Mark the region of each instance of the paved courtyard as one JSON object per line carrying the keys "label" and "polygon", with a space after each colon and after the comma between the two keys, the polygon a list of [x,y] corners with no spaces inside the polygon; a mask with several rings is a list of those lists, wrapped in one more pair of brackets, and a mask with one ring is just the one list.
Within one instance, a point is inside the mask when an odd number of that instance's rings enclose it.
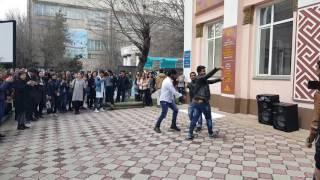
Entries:
{"label": "paved courtyard", "polygon": [[111,111],[100,113],[87,112],[77,116],[71,114],[61,115],[57,118],[50,117],[34,123],[31,129],[17,132],[12,121],[0,130],[8,136],[0,142],[0,180],[13,179],[118,179],[180,179],[184,180],[199,179],[227,179],[231,180],[244,179],[311,179],[313,170],[313,160],[314,150],[304,148],[304,140],[308,131],[302,131],[291,133],[286,133],[275,130],[269,126],[258,124],[255,116],[241,115],[235,115],[220,113],[226,116],[217,120],[216,125],[220,130],[220,136],[216,139],[208,139],[206,128],[192,141],[185,140],[188,123],[187,113],[180,112],[178,118],[179,125],[182,129],[181,133],[169,131],[170,117],[162,125],[162,134],[156,134],[153,130],[154,121],[159,114],[160,109],[154,107],[148,108]]}

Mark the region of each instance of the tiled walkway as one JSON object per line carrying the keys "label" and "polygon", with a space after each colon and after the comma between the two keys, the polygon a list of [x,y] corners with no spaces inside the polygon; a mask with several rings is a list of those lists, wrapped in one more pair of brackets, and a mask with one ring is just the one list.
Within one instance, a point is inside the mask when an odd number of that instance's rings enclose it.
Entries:
{"label": "tiled walkway", "polygon": [[156,134],[153,130],[154,122],[159,113],[159,109],[154,108],[135,109],[111,111],[100,113],[86,113],[76,116],[72,114],[62,115],[56,119],[50,118],[36,122],[31,129],[18,132],[12,124],[2,128],[2,132],[8,136],[0,142],[0,180],[11,179],[134,179],[142,180],[147,179],[228,179],[232,180],[243,179],[312,179],[314,149],[305,149],[303,141],[308,131],[301,131],[289,134],[275,130],[271,127],[259,124],[254,116],[225,114],[224,118],[217,120],[216,125],[220,130],[220,137],[216,139],[208,139],[206,130],[202,131],[194,141],[186,141],[185,137],[189,120],[186,113],[179,113],[178,122],[183,131],[179,133],[169,131],[170,119],[166,120],[162,127],[163,134]]}

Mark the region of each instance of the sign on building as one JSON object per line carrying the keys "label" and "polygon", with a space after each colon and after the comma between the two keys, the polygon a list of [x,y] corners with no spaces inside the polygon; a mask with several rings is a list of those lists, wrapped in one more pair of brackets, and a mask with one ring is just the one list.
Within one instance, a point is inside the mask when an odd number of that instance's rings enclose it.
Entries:
{"label": "sign on building", "polygon": [[186,51],[184,52],[184,56],[183,63],[184,61],[183,65],[184,63],[184,68],[190,68],[191,66],[191,61],[190,63],[191,56],[191,52],[190,51]]}
{"label": "sign on building", "polygon": [[70,39],[70,43],[67,43],[66,46],[66,50],[65,57],[70,58],[74,58],[78,57],[87,59],[88,57],[88,50],[87,46],[88,40],[88,34],[86,30],[82,29],[70,29],[69,28],[68,33]]}

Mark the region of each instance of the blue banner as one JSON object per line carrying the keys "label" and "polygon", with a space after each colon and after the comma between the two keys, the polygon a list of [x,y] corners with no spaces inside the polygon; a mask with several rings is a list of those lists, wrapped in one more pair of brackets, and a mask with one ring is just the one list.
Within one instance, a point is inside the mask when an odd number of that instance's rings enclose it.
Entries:
{"label": "blue banner", "polygon": [[65,57],[70,58],[80,57],[81,58],[88,58],[88,48],[87,50],[88,35],[87,31],[83,29],[70,29],[69,28],[68,33],[70,40],[70,42],[66,44],[66,48]]}
{"label": "blue banner", "polygon": [[191,52],[189,51],[185,51],[184,54],[184,60],[183,58],[184,64],[184,68],[190,68],[191,66]]}

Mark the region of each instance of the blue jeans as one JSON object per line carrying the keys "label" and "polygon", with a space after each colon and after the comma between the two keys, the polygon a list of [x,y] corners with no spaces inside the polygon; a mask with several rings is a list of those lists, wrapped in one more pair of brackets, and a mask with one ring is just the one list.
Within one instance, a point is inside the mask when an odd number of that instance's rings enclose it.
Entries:
{"label": "blue jeans", "polygon": [[[188,111],[188,115],[191,122],[192,120],[192,118],[194,114],[194,108],[191,103],[190,105],[189,103]],[[201,128],[202,128],[202,121],[203,123],[202,115],[200,115],[199,119],[198,119],[196,127]]]}
{"label": "blue jeans", "polygon": [[157,122],[155,126],[160,128],[161,122],[162,122],[164,118],[165,119],[167,115],[168,109],[169,108],[173,110],[172,122],[171,127],[176,127],[176,121],[178,113],[178,109],[175,103],[174,102],[170,103],[168,102],[162,101],[160,102],[162,110],[160,117],[159,117]]}
{"label": "blue jeans", "polygon": [[209,103],[191,103],[191,107],[193,110],[193,116],[190,125],[189,131],[189,135],[193,136],[193,131],[196,126],[197,123],[199,119],[202,114],[203,113],[206,119],[208,130],[208,132],[211,136],[213,133],[213,125],[211,113],[211,108]]}

